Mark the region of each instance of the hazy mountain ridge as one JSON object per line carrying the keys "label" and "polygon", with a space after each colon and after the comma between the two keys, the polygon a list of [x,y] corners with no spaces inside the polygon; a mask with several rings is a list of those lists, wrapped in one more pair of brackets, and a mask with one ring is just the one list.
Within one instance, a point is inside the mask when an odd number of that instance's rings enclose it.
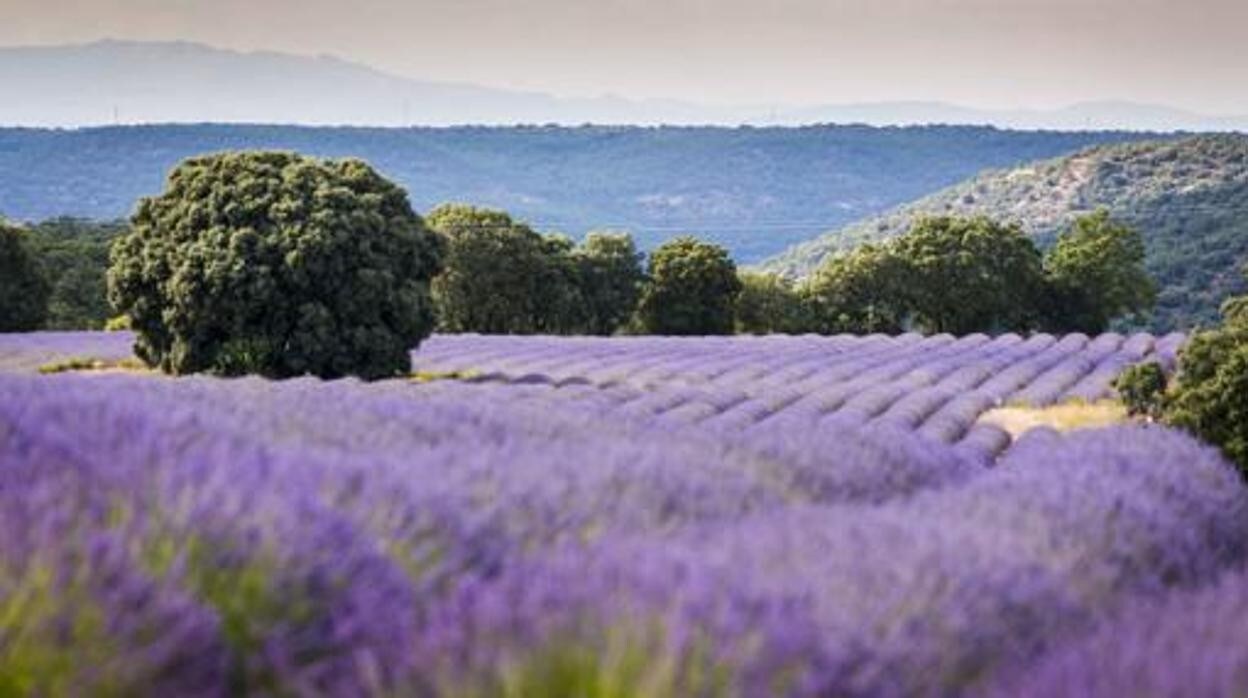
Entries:
{"label": "hazy mountain ridge", "polygon": [[485,127],[399,129],[317,128],[273,126],[183,125],[70,130],[0,129],[0,213],[28,221],[63,215],[108,219],[129,215],[138,198],[160,192],[167,171],[184,157],[219,150],[273,148],[331,157],[360,156],[406,187],[416,209],[425,210],[445,201],[461,201],[503,208],[541,228],[577,235],[596,228],[626,229],[646,248],[680,233],[693,233],[726,245],[741,262],[756,261],[808,238],[952,184],[989,167],[1001,167],[1069,152],[1091,144],[1131,140],[1136,134],[1012,132],[980,127],[873,128],[862,126],[828,126],[797,128]]}
{"label": "hazy mountain ridge", "polygon": [[1109,101],[1086,103],[1053,110],[977,109],[936,102],[791,105],[767,104],[714,106],[679,100],[633,99],[611,96],[564,98],[538,92],[502,89],[461,83],[405,78],[334,57],[224,50],[188,42],[138,42],[106,41],[80,45],[0,48],[0,92],[11,98],[0,101],[0,124],[19,126],[83,126],[145,123],[262,123],[390,126],[479,124],[502,125],[549,123],[565,124],[798,125],[814,123],[858,123],[882,126],[936,124],[992,125],[1016,129],[1172,131],[1248,131],[1248,116],[1214,117],[1162,106]]}
{"label": "hazy mountain ridge", "polygon": [[1138,131],[1237,132],[1248,131],[1248,117],[1239,116],[1217,117],[1165,106],[1112,100],[1079,103],[1056,109],[980,109],[939,102],[886,102],[871,104],[831,105],[791,110],[782,115],[787,123],[866,123],[876,125],[908,125],[928,123],[975,125],[991,125],[999,128],[1024,130],[1041,129],[1068,131],[1129,129]]}
{"label": "hazy mountain ridge", "polygon": [[1162,286],[1154,325],[1162,330],[1213,321],[1220,300],[1245,289],[1240,269],[1248,262],[1248,136],[1219,135],[1192,137],[1180,140],[1122,144],[1089,148],[1071,155],[1003,170],[990,171],[876,217],[869,218],[797,246],[762,263],[759,267],[797,277],[808,273],[829,256],[867,241],[886,239],[903,233],[915,217],[925,215],[983,215],[1018,223],[1045,242],[1079,214],[1103,208],[1140,230],[1147,244],[1149,269]]}

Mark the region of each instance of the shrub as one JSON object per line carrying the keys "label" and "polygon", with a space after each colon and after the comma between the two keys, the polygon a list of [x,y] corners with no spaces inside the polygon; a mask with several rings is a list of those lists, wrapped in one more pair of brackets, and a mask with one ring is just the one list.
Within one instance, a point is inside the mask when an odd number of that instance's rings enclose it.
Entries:
{"label": "shrub", "polygon": [[1186,429],[1218,447],[1248,473],[1248,315],[1243,297],[1228,301],[1223,307],[1224,323],[1221,327],[1197,333],[1181,352],[1178,378],[1175,388],[1167,398],[1165,411],[1167,422]]}
{"label": "shrub", "polygon": [[1169,411],[1169,421],[1177,426],[1185,428],[1209,442],[1219,446],[1226,456],[1238,464],[1242,470],[1248,471],[1248,343],[1237,347],[1226,356],[1209,379],[1198,383],[1183,386],[1174,399]]}
{"label": "shrub", "polygon": [[0,332],[18,332],[35,330],[42,326],[47,315],[49,287],[28,247],[27,232],[0,220]]}
{"label": "shrub", "polygon": [[1163,399],[1160,413],[1165,422],[1185,429],[1219,448],[1240,467],[1241,471],[1248,475],[1248,311],[1248,305],[1243,298],[1234,298],[1223,305],[1224,324],[1220,327],[1196,333],[1180,353],[1179,370],[1173,386]]}
{"label": "shrub", "polygon": [[228,375],[254,373],[276,378],[310,374],[327,378],[354,375],[373,380],[410,371],[410,350],[432,331],[434,320],[428,285],[440,266],[441,244],[412,210],[404,192],[359,160],[324,161],[276,151],[219,154],[191,159],[173,169],[163,195],[141,201],[132,222],[132,231],[114,244],[108,282],[110,298],[119,312],[128,316],[137,334],[136,355],[174,375],[211,371]]}
{"label": "shrub", "polygon": [[1167,379],[1162,367],[1157,362],[1147,362],[1128,367],[1116,378],[1114,385],[1130,416],[1145,416],[1154,419],[1161,416]]}

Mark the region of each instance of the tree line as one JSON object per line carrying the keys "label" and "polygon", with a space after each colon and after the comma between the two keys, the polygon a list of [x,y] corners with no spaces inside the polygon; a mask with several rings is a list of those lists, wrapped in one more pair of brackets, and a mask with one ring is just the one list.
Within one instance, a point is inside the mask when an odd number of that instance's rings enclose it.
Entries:
{"label": "tree line", "polygon": [[882,244],[867,244],[827,260],[809,277],[795,286],[776,276],[748,275],[738,313],[740,327],[748,332],[889,333],[912,330],[958,334],[1039,331],[1100,333],[1116,319],[1146,313],[1154,302],[1156,290],[1144,268],[1145,247],[1138,232],[1118,222],[1103,211],[1077,218],[1046,254],[1015,224],[1004,224],[985,217],[936,216],[918,219],[907,233]]}
{"label": "tree line", "polygon": [[[503,212],[450,203],[427,213],[424,223],[442,236],[447,254],[442,272],[432,285],[439,332],[586,334],[608,335],[620,332],[668,334],[865,333],[913,330],[953,333],[1032,330],[1100,332],[1116,318],[1147,311],[1153,296],[1152,285],[1142,268],[1140,236],[1101,213],[1079,219],[1045,256],[1019,230],[984,219],[933,218],[918,222],[911,233],[890,244],[865,246],[827,261],[809,278],[797,283],[777,275],[737,269],[724,249],[688,236],[659,247],[647,259],[626,232],[592,232],[579,244],[560,234],[541,234]],[[3,225],[1,258],[5,304],[0,327],[7,331],[38,329],[102,329],[114,314],[107,300],[106,280],[111,244],[129,230],[127,222],[102,223],[64,218],[42,222],[27,229]]]}
{"label": "tree line", "polygon": [[[375,287],[371,303],[403,291],[408,277],[422,278],[419,324],[444,332],[580,334],[881,333],[902,332],[1102,331],[1117,318],[1149,310],[1155,291],[1143,267],[1144,250],[1139,234],[1101,212],[1078,219],[1045,254],[1019,228],[984,218],[933,217],[919,220],[905,236],[828,259],[812,276],[799,282],[737,268],[724,248],[687,236],[671,240],[645,256],[627,233],[597,232],[578,243],[563,235],[538,232],[504,212],[460,204],[441,205],[422,217],[412,212],[403,191],[360,161],[322,161],[286,153],[244,152],[190,159],[175,169],[163,195],[142,201],[130,222],[103,224],[60,218],[28,228],[0,225],[0,330],[102,328],[115,312],[133,321],[153,307],[194,305],[203,316],[214,316],[213,334],[250,333],[249,323],[272,320],[264,295],[281,286],[312,294],[347,293],[354,283]],[[396,230],[420,233],[417,249],[380,250]],[[122,293],[127,270],[143,269],[147,299]],[[367,258],[371,276],[344,281],[354,257]],[[295,302],[289,313],[313,312]],[[108,300],[109,265],[115,293]],[[399,255],[394,260],[372,260],[379,254]]]}

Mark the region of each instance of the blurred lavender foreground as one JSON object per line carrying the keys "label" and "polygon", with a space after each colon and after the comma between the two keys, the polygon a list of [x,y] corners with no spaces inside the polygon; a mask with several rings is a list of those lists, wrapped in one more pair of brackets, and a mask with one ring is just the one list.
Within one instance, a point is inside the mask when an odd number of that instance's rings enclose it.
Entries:
{"label": "blurred lavender foreground", "polygon": [[[1248,541],[1248,491],[1218,454],[1177,432],[1139,425],[1071,433],[1035,430],[1017,440],[977,418],[996,404],[1044,405],[1108,397],[1118,369],[1146,359],[1172,367],[1182,336],[823,337],[554,339],[461,336],[433,338],[413,356],[417,380],[372,383],[164,378],[123,372],[35,373],[43,363],[89,357],[114,362],[126,357],[127,335],[0,336],[0,695],[439,695],[466,696],[1181,695],[1185,685],[1164,669],[1172,644],[1185,644],[1176,673],[1217,662],[1200,695],[1238,695],[1246,691],[1241,571]],[[1134,672],[1143,657],[1158,664],[1152,672]]]}

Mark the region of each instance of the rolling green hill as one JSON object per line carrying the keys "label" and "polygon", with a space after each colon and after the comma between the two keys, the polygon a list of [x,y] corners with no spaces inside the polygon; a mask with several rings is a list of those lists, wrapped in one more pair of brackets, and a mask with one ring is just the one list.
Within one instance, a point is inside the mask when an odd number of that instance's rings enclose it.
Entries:
{"label": "rolling green hill", "polygon": [[760,264],[765,269],[796,277],[805,275],[829,256],[866,241],[883,239],[903,233],[915,217],[923,215],[983,215],[1019,223],[1046,245],[1073,217],[1102,207],[1142,232],[1148,251],[1148,266],[1161,290],[1152,326],[1158,330],[1185,328],[1215,320],[1221,299],[1245,289],[1240,270],[1248,260],[1248,135],[1218,135],[1095,147],[1068,156],[1007,169],[989,171],[934,194],[796,246]]}
{"label": "rolling green hill", "polygon": [[61,216],[111,219],[129,215],[139,197],[160,192],[167,170],[186,156],[228,149],[276,148],[320,156],[364,158],[406,188],[415,207],[422,211],[449,200],[501,208],[545,231],[556,230],[578,236],[592,229],[610,228],[630,231],[645,249],[685,232],[726,245],[739,262],[754,262],[810,237],[950,185],[988,167],[1005,167],[1094,145],[1142,138],[1133,133],[1008,131],[984,127],[875,128],[863,126],[816,126],[796,128],[604,127],[317,128],[252,125],[173,125],[72,130],[0,129],[0,214],[29,221]]}

